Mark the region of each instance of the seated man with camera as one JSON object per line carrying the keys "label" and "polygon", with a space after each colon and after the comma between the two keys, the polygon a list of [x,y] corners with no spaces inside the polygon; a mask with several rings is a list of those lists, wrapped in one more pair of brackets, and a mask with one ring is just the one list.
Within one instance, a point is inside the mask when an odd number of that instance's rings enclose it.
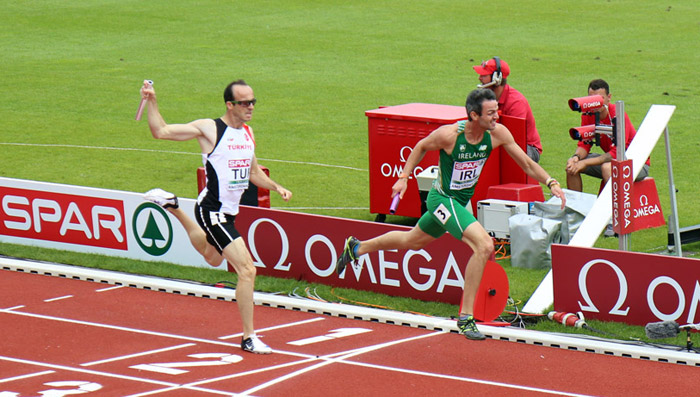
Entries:
{"label": "seated man with camera", "polygon": [[[611,177],[611,160],[616,159],[617,149],[610,135],[604,134],[599,134],[594,143],[592,139],[582,139],[578,137],[579,141],[575,152],[566,162],[567,188],[571,190],[582,191],[583,187],[581,173],[602,179],[604,185]],[[610,103],[611,96],[608,83],[600,78],[590,81],[588,88],[588,96],[594,96],[599,95],[604,99],[602,104],[595,103],[591,104],[584,103],[579,105],[582,112],[581,119],[581,126],[588,126],[596,124],[611,126],[616,115],[615,105]],[[625,112],[625,148],[628,148],[637,132]],[[646,162],[635,181],[639,181],[648,176],[650,162],[648,158]],[[603,153],[590,153],[593,145],[598,143]]]}

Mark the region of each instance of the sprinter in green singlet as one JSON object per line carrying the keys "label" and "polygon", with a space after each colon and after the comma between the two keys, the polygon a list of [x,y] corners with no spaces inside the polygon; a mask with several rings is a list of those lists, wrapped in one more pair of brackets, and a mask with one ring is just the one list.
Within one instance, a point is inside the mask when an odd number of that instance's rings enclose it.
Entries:
{"label": "sprinter in green singlet", "polygon": [[399,249],[419,250],[447,232],[469,245],[473,253],[468,261],[464,277],[465,282],[458,322],[459,331],[469,339],[480,340],[486,338],[478,330],[473,315],[474,302],[486,262],[494,251],[493,240],[466,207],[472,195],[482,169],[492,150],[501,146],[529,176],[546,185],[556,197],[561,198],[564,209],[566,198],[558,182],[536,163],[519,147],[506,127],[498,123],[498,103],[494,93],[486,89],[476,89],[469,94],[466,101],[467,120],[440,127],[418,142],[407,160],[403,170],[393,187],[392,197],[399,194],[402,198],[407,188],[407,180],[427,151],[440,150],[439,174],[427,198],[427,211],[419,220],[417,225],[409,231],[392,231],[365,241],[360,241],[352,236],[348,238],[336,264],[337,273],[342,273],[347,265],[364,254],[380,250]]}

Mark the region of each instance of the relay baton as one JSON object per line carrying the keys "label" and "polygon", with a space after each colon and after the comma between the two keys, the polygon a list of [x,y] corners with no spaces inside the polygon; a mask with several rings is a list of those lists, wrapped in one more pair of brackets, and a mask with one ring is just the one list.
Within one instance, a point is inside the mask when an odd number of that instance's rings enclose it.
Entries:
{"label": "relay baton", "polygon": [[395,214],[396,210],[400,200],[400,194],[397,193],[393,198],[390,208],[390,214]]}
{"label": "relay baton", "polygon": [[[146,100],[142,98],[139,105],[135,118],[137,121],[141,119],[143,111],[145,106]],[[145,80],[145,81],[148,85],[149,89],[153,85],[153,81],[151,80]]]}

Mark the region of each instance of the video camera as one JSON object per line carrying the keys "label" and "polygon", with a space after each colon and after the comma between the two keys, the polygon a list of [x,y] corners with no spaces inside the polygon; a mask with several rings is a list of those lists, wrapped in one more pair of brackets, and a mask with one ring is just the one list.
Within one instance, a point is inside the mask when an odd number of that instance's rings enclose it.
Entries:
{"label": "video camera", "polygon": [[598,134],[608,135],[615,142],[616,121],[617,120],[613,119],[613,125],[594,124],[570,128],[569,132],[572,139],[587,142],[589,143],[595,140]]}
{"label": "video camera", "polygon": [[604,108],[604,98],[600,95],[594,95],[590,96],[575,98],[569,100],[568,103],[571,110],[581,112],[585,114],[590,114],[599,109]]}
{"label": "video camera", "polygon": [[599,134],[609,135],[614,144],[616,144],[616,120],[613,118],[613,125],[608,125],[600,124],[600,116],[599,112],[605,105],[603,96],[599,95],[593,95],[591,96],[572,98],[567,102],[571,110],[580,112],[584,114],[595,115],[595,124],[586,125],[572,128],[569,131],[571,138],[589,144],[600,146],[600,139]]}

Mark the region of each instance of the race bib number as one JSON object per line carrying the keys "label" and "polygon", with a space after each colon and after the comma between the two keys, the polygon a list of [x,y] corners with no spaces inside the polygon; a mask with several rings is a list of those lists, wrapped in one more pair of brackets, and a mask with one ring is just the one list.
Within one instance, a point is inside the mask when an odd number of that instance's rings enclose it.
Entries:
{"label": "race bib number", "polygon": [[473,187],[477,182],[485,161],[486,160],[477,160],[479,161],[459,162],[455,162],[453,167],[452,176],[450,187],[451,190],[459,190]]}
{"label": "race bib number", "polygon": [[210,221],[212,225],[217,225],[222,224],[227,222],[226,215],[225,213],[221,212],[211,212],[209,213],[210,217]]}
{"label": "race bib number", "polygon": [[435,210],[433,214],[443,225],[446,224],[452,215],[445,205],[441,203]]}
{"label": "race bib number", "polygon": [[229,171],[227,189],[230,190],[243,190],[248,189],[250,174],[251,159],[232,160],[229,160],[228,167]]}

